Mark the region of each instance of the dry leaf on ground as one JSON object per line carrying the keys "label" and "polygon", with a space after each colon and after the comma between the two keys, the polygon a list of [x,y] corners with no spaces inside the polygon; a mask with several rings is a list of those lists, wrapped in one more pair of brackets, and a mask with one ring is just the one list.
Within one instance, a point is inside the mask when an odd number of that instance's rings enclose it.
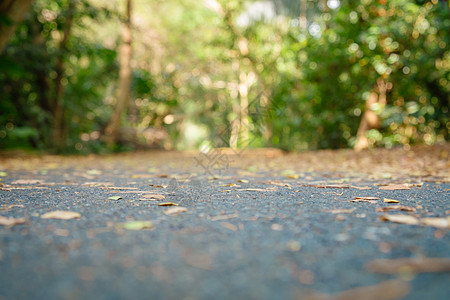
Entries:
{"label": "dry leaf on ground", "polygon": [[223,222],[222,221],[221,226],[234,232],[236,232],[238,229],[239,228],[235,225],[231,223],[227,222]]}
{"label": "dry leaf on ground", "polygon": [[125,229],[132,230],[136,230],[149,229],[153,227],[153,224],[149,221],[132,221],[125,223],[121,224],[121,227]]}
{"label": "dry leaf on ground", "polygon": [[366,186],[359,187],[357,186],[349,186],[352,188],[360,190],[370,190],[371,188],[372,187]]}
{"label": "dry leaf on ground", "polygon": [[157,200],[161,200],[165,199],[165,196],[160,194],[145,194],[140,197],[142,198],[138,200],[144,201],[147,200],[152,201]]}
{"label": "dry leaf on ground", "polygon": [[357,208],[353,208],[349,209],[338,209],[324,210],[322,211],[334,214],[349,213],[353,213],[356,209]]}
{"label": "dry leaf on ground", "polygon": [[221,184],[218,186],[225,187],[238,187],[240,186],[234,183],[230,183],[228,184]]}
{"label": "dry leaf on ground", "polygon": [[350,186],[348,185],[319,185],[307,184],[305,185],[299,185],[302,186],[310,187],[323,188],[350,188]]}
{"label": "dry leaf on ground", "polygon": [[247,188],[243,189],[238,189],[238,191],[255,191],[264,192],[271,191],[275,191],[278,189],[274,188],[268,188],[264,189],[256,188]]}
{"label": "dry leaf on ground", "polygon": [[386,198],[384,198],[383,201],[385,203],[399,203],[400,201],[398,200]]}
{"label": "dry leaf on ground", "polygon": [[23,218],[15,218],[11,217],[9,218],[4,216],[0,216],[0,225],[5,226],[11,226],[11,227],[18,224],[22,224],[27,222],[27,219],[22,217]]}
{"label": "dry leaf on ground", "polygon": [[105,187],[112,186],[112,183],[110,182],[86,182],[82,184],[82,186],[99,187]]}
{"label": "dry leaf on ground", "polygon": [[384,212],[394,210],[404,211],[413,212],[417,210],[415,208],[401,205],[392,205],[394,206],[380,207],[375,209],[376,212]]}
{"label": "dry leaf on ground", "polygon": [[421,273],[422,272],[450,272],[450,259],[446,258],[430,258],[424,257],[422,258],[410,258],[388,259],[377,259],[370,262],[366,265],[366,269],[371,272],[390,274],[395,274],[401,272]]}
{"label": "dry leaf on ground", "polygon": [[161,202],[163,203],[158,203],[158,206],[178,206],[178,204],[171,202]]}
{"label": "dry leaf on ground", "polygon": [[376,199],[377,200],[381,199],[378,197],[365,196],[361,196],[359,197],[353,197],[355,198],[349,201],[352,202],[362,202],[377,203]]}
{"label": "dry leaf on ground", "polygon": [[169,186],[167,185],[158,185],[150,184],[149,186],[156,188],[166,188]]}
{"label": "dry leaf on ground", "polygon": [[424,225],[429,226],[435,227],[443,229],[450,229],[450,217],[446,217],[448,218],[424,218],[420,219],[420,223]]}
{"label": "dry leaf on ground", "polygon": [[381,186],[380,185],[379,189],[384,190],[410,190],[410,187],[408,185],[404,184],[389,184],[391,185]]}
{"label": "dry leaf on ground", "polygon": [[168,209],[162,212],[166,215],[177,215],[183,212],[186,212],[187,210],[187,208],[178,206],[179,207],[173,207]]}
{"label": "dry leaf on ground", "polygon": [[384,221],[388,221],[398,223],[410,225],[418,225],[419,223],[419,219],[416,218],[416,217],[408,215],[404,215],[400,214],[401,215],[384,215],[380,216],[380,220]]}
{"label": "dry leaf on ground", "polygon": [[249,180],[243,179],[239,179],[238,182],[245,183],[249,183]]}
{"label": "dry leaf on ground", "polygon": [[68,211],[51,211],[53,212],[49,212],[42,215],[41,216],[42,219],[61,219],[65,220],[74,219],[78,219],[81,217],[80,213],[76,212]]}

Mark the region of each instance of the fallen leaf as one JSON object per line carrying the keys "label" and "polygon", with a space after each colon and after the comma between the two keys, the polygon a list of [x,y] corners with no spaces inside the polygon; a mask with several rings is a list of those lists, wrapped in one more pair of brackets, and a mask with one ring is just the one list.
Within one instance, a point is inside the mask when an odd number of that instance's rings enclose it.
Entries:
{"label": "fallen leaf", "polygon": [[379,197],[365,196],[361,196],[359,197],[354,197],[354,200],[377,200],[381,199]]}
{"label": "fallen leaf", "polygon": [[125,223],[121,224],[121,227],[128,230],[137,230],[148,229],[153,227],[153,224],[149,221],[132,221]]}
{"label": "fallen leaf", "polygon": [[244,179],[240,179],[239,181],[238,179],[238,182],[245,183],[249,183],[249,180]]}
{"label": "fallen leaf", "polygon": [[443,229],[450,229],[450,217],[446,217],[448,218],[424,218],[420,219],[420,223],[424,225],[429,226],[435,227]]}
{"label": "fallen leaf", "polygon": [[107,198],[109,199],[107,200],[113,200],[117,201],[124,198],[120,197],[122,196],[112,196]]}
{"label": "fallen leaf", "polygon": [[399,203],[399,201],[394,199],[384,198],[383,201],[385,203]]}
{"label": "fallen leaf", "polygon": [[236,232],[238,230],[237,226],[231,223],[227,222],[223,222],[222,221],[221,226],[234,232]]}
{"label": "fallen leaf", "polygon": [[42,215],[41,216],[42,219],[61,219],[65,220],[74,219],[78,219],[81,217],[80,213],[76,212],[68,211],[51,211],[53,212],[49,212]]}
{"label": "fallen leaf", "polygon": [[177,215],[183,212],[186,212],[187,210],[187,208],[178,206],[179,207],[173,207],[168,209],[162,212],[166,215]]}
{"label": "fallen leaf", "polygon": [[33,179],[18,179],[20,180],[16,180],[11,183],[12,184],[40,184],[44,181],[41,180]]}
{"label": "fallen leaf", "polygon": [[0,225],[5,226],[9,226],[11,227],[18,224],[22,224],[27,222],[27,219],[22,217],[23,218],[15,218],[11,217],[9,218],[4,216],[0,216]]}
{"label": "fallen leaf", "polygon": [[273,185],[285,187],[291,188],[291,185],[288,183],[286,183],[281,181],[275,180],[277,181],[271,181],[261,182],[263,183]]}
{"label": "fallen leaf", "polygon": [[298,179],[299,177],[299,175],[297,174],[293,174],[289,175],[286,175],[286,178],[293,179]]}
{"label": "fallen leaf", "polygon": [[410,187],[408,185],[404,184],[392,184],[388,185],[379,187],[379,189],[384,190],[410,190]]}
{"label": "fallen leaf", "polygon": [[276,188],[269,188],[265,189],[255,188],[247,188],[245,189],[238,189],[238,191],[258,191],[263,192],[272,191],[276,191]]}
{"label": "fallen leaf", "polygon": [[19,204],[14,204],[6,206],[1,206],[0,208],[0,212],[2,210],[9,210],[16,207],[20,208],[24,208],[26,206]]}
{"label": "fallen leaf", "polygon": [[413,273],[432,272],[450,272],[450,258],[432,258],[422,257],[420,258],[410,258],[388,259],[377,259],[370,262],[365,266],[368,271],[378,273],[393,274],[407,272]]}
{"label": "fallen leaf", "polygon": [[401,215],[386,215],[380,216],[380,220],[384,221],[388,221],[398,223],[412,225],[417,225],[419,224],[419,220],[416,217],[408,215],[403,215],[399,214]]}
{"label": "fallen leaf", "polygon": [[81,185],[84,186],[99,187],[103,187],[112,186],[112,183],[110,182],[86,182]]}
{"label": "fallen leaf", "polygon": [[218,186],[225,187],[226,186],[231,187],[235,187],[239,186],[233,183],[228,183],[230,184],[221,184]]}
{"label": "fallen leaf", "polygon": [[221,215],[209,217],[210,220],[214,221],[225,220],[239,217],[239,215],[237,214],[229,214],[227,215]]}
{"label": "fallen leaf", "polygon": [[323,188],[350,188],[350,186],[348,185],[318,185],[308,184],[306,185],[299,185],[302,186],[310,187]]}
{"label": "fallen leaf", "polygon": [[166,188],[169,186],[167,185],[158,185],[150,184],[149,186],[156,188]]}
{"label": "fallen leaf", "polygon": [[413,212],[417,210],[415,208],[401,205],[392,205],[394,206],[380,207],[375,209],[376,212],[384,212],[394,210],[404,211]]}
{"label": "fallen leaf", "polygon": [[113,187],[109,186],[111,187],[104,187],[104,189],[113,190],[137,190],[137,188],[135,187]]}
{"label": "fallen leaf", "polygon": [[148,200],[152,201],[150,200],[161,200],[165,199],[165,196],[160,194],[145,194],[144,195],[143,194],[139,200],[143,201]]}
{"label": "fallen leaf", "polygon": [[353,213],[356,209],[357,208],[353,208],[349,209],[338,209],[324,210],[324,212],[326,212],[334,214],[349,213]]}
{"label": "fallen leaf", "polygon": [[163,203],[158,203],[158,206],[178,206],[178,204],[171,202],[161,202]]}
{"label": "fallen leaf", "polygon": [[361,187],[355,186],[349,186],[352,188],[360,190],[370,190],[371,188],[372,187],[366,186]]}

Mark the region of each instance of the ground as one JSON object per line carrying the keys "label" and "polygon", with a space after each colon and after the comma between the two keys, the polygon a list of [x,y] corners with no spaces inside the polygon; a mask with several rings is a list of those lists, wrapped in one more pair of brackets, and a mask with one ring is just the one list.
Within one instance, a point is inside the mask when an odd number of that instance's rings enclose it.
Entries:
{"label": "ground", "polygon": [[446,299],[450,293],[450,198],[450,144],[438,146],[420,146],[409,149],[379,149],[357,153],[351,150],[325,151],[290,154],[271,149],[235,151],[228,149],[213,150],[208,153],[149,152],[103,156],[40,156],[0,155],[0,299],[307,299]]}

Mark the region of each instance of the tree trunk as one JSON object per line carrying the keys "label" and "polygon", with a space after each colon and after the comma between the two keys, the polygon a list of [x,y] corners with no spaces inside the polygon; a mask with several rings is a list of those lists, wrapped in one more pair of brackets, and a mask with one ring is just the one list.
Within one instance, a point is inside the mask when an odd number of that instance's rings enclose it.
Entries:
{"label": "tree trunk", "polygon": [[119,53],[119,64],[120,62],[119,78],[118,82],[116,104],[113,113],[105,131],[105,140],[108,147],[111,148],[117,143],[121,117],[126,108],[129,101],[130,95],[131,77],[132,73],[131,66],[132,50],[131,17],[132,5],[131,0],[126,0],[127,5],[126,18],[123,25],[122,38],[122,44]]}
{"label": "tree trunk", "polygon": [[75,1],[70,1],[67,12],[67,16],[63,32],[63,36],[59,46],[60,53],[57,58],[55,70],[56,76],[54,83],[54,89],[55,87],[52,115],[53,115],[52,134],[52,139],[53,145],[58,152],[64,150],[66,137],[65,136],[64,111],[64,88],[63,84],[64,72],[64,58],[67,48],[67,43],[70,35],[73,22],[73,18],[75,13]]}
{"label": "tree trunk", "polygon": [[299,25],[301,30],[305,32],[306,32],[307,28],[307,0],[300,0],[300,12]]}
{"label": "tree trunk", "polygon": [[367,138],[367,132],[371,129],[376,129],[380,128],[381,124],[381,120],[378,114],[373,111],[373,106],[377,104],[382,105],[386,105],[386,94],[392,87],[392,83],[386,82],[382,79],[378,79],[377,84],[370,93],[368,98],[366,99],[365,110],[362,116],[360,124],[357,133],[357,139],[354,148],[357,152],[358,151],[369,148],[370,144]]}
{"label": "tree trunk", "polygon": [[7,21],[11,22],[11,24],[6,24],[0,21],[0,54],[6,46],[10,38],[14,32],[17,26],[23,19],[25,15],[29,10],[34,0],[3,0],[0,4],[0,14],[2,17],[6,17]]}

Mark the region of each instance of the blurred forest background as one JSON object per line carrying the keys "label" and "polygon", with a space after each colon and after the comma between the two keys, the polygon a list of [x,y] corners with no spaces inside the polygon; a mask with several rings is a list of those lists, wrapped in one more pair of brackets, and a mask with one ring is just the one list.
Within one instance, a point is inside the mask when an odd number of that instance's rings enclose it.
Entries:
{"label": "blurred forest background", "polygon": [[329,148],[409,147],[413,143],[443,143],[449,139],[450,69],[450,10],[448,1],[400,0],[284,0],[262,1],[208,0],[2,0],[0,8],[0,149],[34,149],[63,153],[98,153],[158,147],[169,149],[206,149],[214,147],[272,147],[296,151]]}

